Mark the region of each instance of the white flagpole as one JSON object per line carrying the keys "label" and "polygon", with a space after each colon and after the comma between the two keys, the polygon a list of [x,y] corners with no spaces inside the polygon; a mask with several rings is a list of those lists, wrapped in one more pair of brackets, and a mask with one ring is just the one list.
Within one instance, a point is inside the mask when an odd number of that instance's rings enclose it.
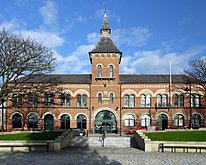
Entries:
{"label": "white flagpole", "polygon": [[169,88],[170,94],[170,106],[172,106],[172,89],[171,91],[172,87],[172,61],[173,60],[169,59],[169,63],[170,73],[170,90]]}

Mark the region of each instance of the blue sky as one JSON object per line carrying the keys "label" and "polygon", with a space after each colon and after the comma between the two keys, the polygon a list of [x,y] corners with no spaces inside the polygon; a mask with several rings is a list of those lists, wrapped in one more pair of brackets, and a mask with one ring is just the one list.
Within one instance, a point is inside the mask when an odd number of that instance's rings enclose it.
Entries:
{"label": "blue sky", "polygon": [[[120,68],[120,73],[153,74],[165,74],[169,73],[169,59],[172,59],[172,73],[181,73],[184,68],[186,68],[189,60],[200,59],[206,57],[206,0],[106,0],[107,4],[109,24],[112,30],[112,38],[119,50],[123,52],[123,56]],[[56,60],[56,69],[55,73],[90,73],[91,68],[88,53],[94,47],[100,36],[99,31],[102,25],[104,8],[104,0],[18,0],[1,0],[0,11],[0,29],[4,28],[10,32],[23,35],[25,37],[29,36],[35,40],[42,43],[50,48],[55,52]]]}

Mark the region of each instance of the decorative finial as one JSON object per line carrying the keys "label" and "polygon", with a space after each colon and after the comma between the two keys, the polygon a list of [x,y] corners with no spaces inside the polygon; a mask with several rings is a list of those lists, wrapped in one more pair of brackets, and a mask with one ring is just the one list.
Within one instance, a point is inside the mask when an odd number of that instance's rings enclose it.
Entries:
{"label": "decorative finial", "polygon": [[105,0],[104,5],[104,15],[102,27],[100,31],[103,36],[109,36],[111,34],[111,30],[108,23],[107,13],[106,2]]}

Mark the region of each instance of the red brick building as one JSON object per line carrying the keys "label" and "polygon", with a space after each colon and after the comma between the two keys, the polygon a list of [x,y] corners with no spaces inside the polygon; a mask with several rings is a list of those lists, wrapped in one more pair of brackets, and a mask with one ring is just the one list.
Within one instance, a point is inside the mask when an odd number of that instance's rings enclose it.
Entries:
{"label": "red brick building", "polygon": [[[119,73],[119,66],[121,62],[122,54],[114,44],[110,36],[111,30],[108,24],[107,14],[105,11],[103,23],[101,30],[101,36],[94,49],[89,52],[91,66],[91,74],[58,74],[40,75],[30,80],[30,83],[36,83],[40,81],[46,82],[49,78],[55,79],[58,84],[62,87],[63,91],[61,95],[55,93],[39,97],[29,96],[27,100],[16,97],[14,108],[6,110],[7,121],[4,125],[9,130],[43,129],[47,130],[58,129],[65,129],[78,127],[86,129],[92,132],[98,132],[102,125],[106,130],[113,133],[122,132],[127,132],[132,128],[144,128],[150,126],[155,126],[159,129],[163,130],[167,128],[181,128],[190,125],[190,121],[193,126],[206,126],[205,115],[206,117],[205,109],[203,105],[202,92],[191,89],[189,93],[181,90],[177,90],[176,86],[182,86],[185,82],[182,75],[172,75],[172,87],[170,84],[170,75],[123,75]],[[41,104],[38,99],[42,100]],[[8,105],[13,104],[10,102]]]}

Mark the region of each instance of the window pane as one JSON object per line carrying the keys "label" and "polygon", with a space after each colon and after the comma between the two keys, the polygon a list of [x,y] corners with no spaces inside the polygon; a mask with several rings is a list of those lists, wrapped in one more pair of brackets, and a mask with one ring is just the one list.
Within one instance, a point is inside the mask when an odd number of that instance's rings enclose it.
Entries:
{"label": "window pane", "polygon": [[82,103],[83,107],[86,107],[87,105],[87,97],[88,96],[84,95],[82,97]]}
{"label": "window pane", "polygon": [[163,95],[162,102],[162,106],[165,107],[167,106],[167,95]]}
{"label": "window pane", "polygon": [[63,94],[61,97],[61,106],[65,106],[65,96]]}
{"label": "window pane", "polygon": [[98,102],[101,103],[102,103],[102,94],[100,93],[98,93]]}
{"label": "window pane", "polygon": [[133,95],[131,95],[129,99],[129,105],[130,107],[134,107],[135,103],[135,96]]}
{"label": "window pane", "polygon": [[145,107],[146,105],[146,96],[145,95],[141,95],[141,107]]}
{"label": "window pane", "polygon": [[158,95],[157,98],[157,106],[160,107],[162,106],[162,99],[161,95]]}
{"label": "window pane", "polygon": [[174,106],[177,107],[178,107],[178,95],[175,95],[174,98]]}
{"label": "window pane", "polygon": [[125,107],[129,107],[129,96],[127,95],[125,95],[124,99],[125,101],[125,105],[124,103]]}
{"label": "window pane", "polygon": [[200,103],[199,95],[195,95],[195,107],[199,107]]}
{"label": "window pane", "polygon": [[113,75],[113,66],[111,64],[110,66],[109,70],[110,68],[109,72],[110,74],[110,78],[111,78],[115,77]]}
{"label": "window pane", "polygon": [[152,96],[148,95],[146,97],[146,106],[149,107],[151,106],[151,97]]}
{"label": "window pane", "polygon": [[77,107],[81,107],[82,106],[81,103],[81,95],[77,95]]}
{"label": "window pane", "polygon": [[180,107],[184,107],[184,97],[185,96],[181,95],[179,97],[179,105]]}
{"label": "window pane", "polygon": [[99,78],[102,77],[102,69],[101,65],[98,65],[98,76]]}
{"label": "window pane", "polygon": [[67,106],[71,106],[71,96],[69,95],[67,95],[67,104],[66,102]]}
{"label": "window pane", "polygon": [[114,102],[113,93],[110,93],[110,103],[113,103]]}

